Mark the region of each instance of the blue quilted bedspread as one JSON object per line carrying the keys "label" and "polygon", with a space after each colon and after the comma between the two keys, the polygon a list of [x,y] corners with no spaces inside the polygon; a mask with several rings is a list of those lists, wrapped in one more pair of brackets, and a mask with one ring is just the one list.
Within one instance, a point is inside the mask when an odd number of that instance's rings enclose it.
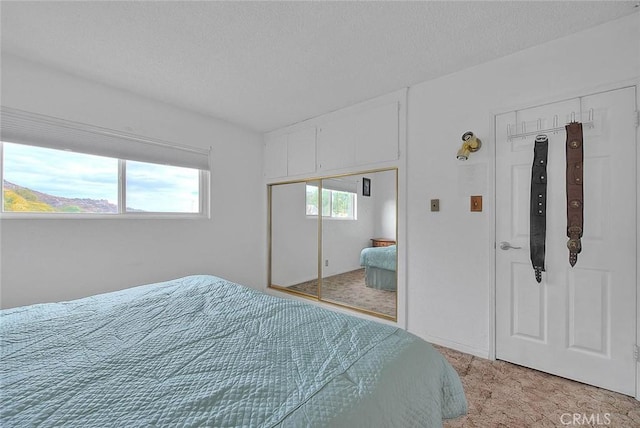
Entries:
{"label": "blue quilted bedspread", "polygon": [[360,260],[360,265],[363,266],[372,267],[394,271],[396,271],[397,259],[397,254],[396,245],[390,245],[392,246],[380,247],[373,247],[365,248],[361,251]]}
{"label": "blue quilted bedspread", "polygon": [[440,427],[444,418],[453,418],[466,412],[466,400],[457,374],[438,352],[427,343],[402,330],[334,312],[304,303],[278,298],[211,276],[193,276],[163,283],[153,284],[64,303],[35,305],[1,311],[0,427],[51,426],[99,427],[118,426],[205,426],[209,427],[338,426],[350,427],[405,426]]}

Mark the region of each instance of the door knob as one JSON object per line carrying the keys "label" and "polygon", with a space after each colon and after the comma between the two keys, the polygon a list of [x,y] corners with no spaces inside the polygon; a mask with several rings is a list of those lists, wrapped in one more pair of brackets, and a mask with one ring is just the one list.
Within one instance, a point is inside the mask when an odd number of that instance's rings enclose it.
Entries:
{"label": "door knob", "polygon": [[500,242],[499,247],[503,250],[516,249],[520,249],[523,247],[519,247],[511,246],[512,245],[508,242],[504,241],[502,242]]}

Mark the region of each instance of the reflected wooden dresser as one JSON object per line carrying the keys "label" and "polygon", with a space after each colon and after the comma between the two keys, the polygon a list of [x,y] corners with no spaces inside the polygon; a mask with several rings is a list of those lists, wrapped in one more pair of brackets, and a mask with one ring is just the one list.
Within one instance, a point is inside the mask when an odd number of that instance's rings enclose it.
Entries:
{"label": "reflected wooden dresser", "polygon": [[381,238],[372,238],[371,240],[373,248],[374,247],[384,247],[397,244],[396,243],[396,241],[391,239]]}

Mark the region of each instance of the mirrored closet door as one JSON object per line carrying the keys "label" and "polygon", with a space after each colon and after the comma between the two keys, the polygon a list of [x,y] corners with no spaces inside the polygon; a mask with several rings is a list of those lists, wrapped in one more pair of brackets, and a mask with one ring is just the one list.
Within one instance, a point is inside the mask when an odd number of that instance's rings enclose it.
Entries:
{"label": "mirrored closet door", "polygon": [[389,319],[396,320],[397,256],[396,246],[397,224],[397,169],[388,169],[322,178],[318,180],[269,185],[270,227],[270,256],[269,287],[305,296]]}
{"label": "mirrored closet door", "polygon": [[318,253],[319,215],[310,211],[305,205],[309,188],[318,188],[320,182],[300,182],[270,186],[270,205],[271,209],[270,228],[270,286],[314,297],[319,297],[318,280]]}

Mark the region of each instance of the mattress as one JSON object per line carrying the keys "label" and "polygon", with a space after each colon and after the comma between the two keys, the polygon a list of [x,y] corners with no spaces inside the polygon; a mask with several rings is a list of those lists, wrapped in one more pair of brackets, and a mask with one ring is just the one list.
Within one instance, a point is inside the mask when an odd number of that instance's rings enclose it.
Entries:
{"label": "mattress", "polygon": [[41,304],[0,311],[1,386],[0,425],[4,427],[43,426],[101,427],[122,426],[298,427],[303,426],[408,426],[441,427],[443,419],[465,414],[467,405],[459,378],[450,365],[431,345],[404,330],[323,309],[306,303],[279,298],[212,276],[192,276],[162,283],[152,284],[63,303]]}
{"label": "mattress", "polygon": [[360,265],[366,267],[373,267],[392,271],[396,272],[397,262],[397,245],[391,245],[384,247],[370,247],[362,249],[360,256]]}

